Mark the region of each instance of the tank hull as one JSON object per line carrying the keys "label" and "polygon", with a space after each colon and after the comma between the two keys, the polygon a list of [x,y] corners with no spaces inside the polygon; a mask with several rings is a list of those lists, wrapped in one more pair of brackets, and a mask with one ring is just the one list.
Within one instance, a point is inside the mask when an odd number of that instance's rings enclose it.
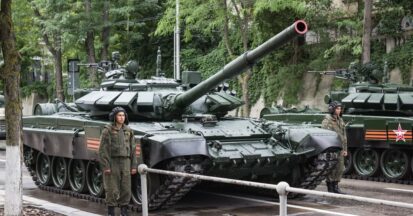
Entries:
{"label": "tank hull", "polygon": [[[285,180],[294,186],[313,189],[324,179],[326,174],[336,162],[335,152],[339,150],[338,143],[325,146],[317,142],[317,135],[321,133],[323,138],[328,137],[337,142],[337,135],[324,130],[312,131],[306,127],[290,127],[290,137],[286,137],[295,147],[278,141],[274,143],[273,130],[288,127],[249,119],[229,118],[210,124],[206,124],[198,120],[184,120],[180,122],[130,122],[129,126],[134,132],[137,145],[135,151],[139,163],[145,163],[150,167],[215,176],[274,183]],[[83,196],[88,197],[92,200],[101,200],[104,194],[98,158],[101,131],[108,122],[90,119],[84,115],[78,114],[59,113],[49,116],[39,116],[25,117],[23,131],[25,163],[32,175],[35,182],[40,188],[61,193],[69,193],[74,196]],[[151,175],[150,182],[152,181],[150,208],[155,209],[163,208],[173,204],[199,182],[195,180],[186,180],[182,184],[182,179],[178,178],[168,181],[159,176]],[[140,187],[139,178],[133,177],[135,186],[131,189],[134,196],[132,208],[139,208]],[[176,188],[178,183],[181,193],[168,193],[168,188]],[[304,130],[308,135],[301,137],[296,134],[303,134]],[[79,169],[82,174],[77,176]]]}
{"label": "tank hull", "polygon": [[[413,123],[413,119],[409,117],[387,116],[363,115],[348,115],[344,114],[343,119],[348,122],[347,133],[349,156],[346,161],[345,177],[369,180],[393,182],[396,183],[413,184],[413,160],[412,156],[413,150],[412,135]],[[262,117],[273,121],[281,121],[285,122],[306,124],[321,127],[321,123],[326,113],[281,113],[277,114],[267,114]]]}

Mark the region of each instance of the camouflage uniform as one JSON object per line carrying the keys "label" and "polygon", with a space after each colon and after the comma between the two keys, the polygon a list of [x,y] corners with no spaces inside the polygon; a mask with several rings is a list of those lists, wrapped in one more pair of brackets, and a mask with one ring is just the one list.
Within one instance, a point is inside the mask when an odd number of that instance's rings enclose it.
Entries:
{"label": "camouflage uniform", "polygon": [[[322,122],[322,128],[326,129],[331,130],[337,133],[341,141],[343,151],[347,151],[347,139],[345,125],[344,121],[341,117],[337,117],[337,119],[330,114],[327,114]],[[328,176],[327,175],[326,181],[329,182],[339,182],[341,179],[344,169],[344,156],[340,153],[338,157],[338,162],[335,168],[334,167]]]}
{"label": "camouflage uniform", "polygon": [[112,173],[103,175],[104,186],[106,193],[106,202],[108,206],[118,206],[116,205],[124,206],[129,204],[131,197],[131,175],[130,171],[137,168],[137,163],[135,151],[136,146],[133,132],[127,125],[123,124],[122,128],[118,129],[114,123],[106,125],[102,132],[99,150],[99,156],[102,169],[105,170],[110,169]]}

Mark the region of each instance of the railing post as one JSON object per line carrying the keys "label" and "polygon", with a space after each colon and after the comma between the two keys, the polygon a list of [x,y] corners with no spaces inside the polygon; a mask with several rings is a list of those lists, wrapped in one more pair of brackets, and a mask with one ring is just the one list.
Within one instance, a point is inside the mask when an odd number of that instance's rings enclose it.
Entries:
{"label": "railing post", "polygon": [[276,189],[278,194],[279,194],[279,215],[282,216],[286,216],[287,214],[287,197],[288,193],[287,189],[289,186],[289,184],[285,182],[279,182],[277,185]]}
{"label": "railing post", "polygon": [[138,171],[140,175],[141,183],[141,192],[142,210],[142,216],[148,216],[148,203],[147,184],[147,173],[146,169],[149,168],[144,164],[142,164],[138,166]]}

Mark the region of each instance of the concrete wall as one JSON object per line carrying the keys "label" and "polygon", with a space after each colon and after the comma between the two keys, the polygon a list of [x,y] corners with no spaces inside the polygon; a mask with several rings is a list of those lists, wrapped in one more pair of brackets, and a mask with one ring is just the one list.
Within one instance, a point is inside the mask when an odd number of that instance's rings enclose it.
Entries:
{"label": "concrete wall", "polygon": [[33,93],[28,97],[24,98],[22,98],[22,104],[23,108],[22,113],[23,111],[23,116],[32,115],[33,110],[34,106],[38,103],[46,103],[47,101],[47,100],[38,96],[37,94]]}

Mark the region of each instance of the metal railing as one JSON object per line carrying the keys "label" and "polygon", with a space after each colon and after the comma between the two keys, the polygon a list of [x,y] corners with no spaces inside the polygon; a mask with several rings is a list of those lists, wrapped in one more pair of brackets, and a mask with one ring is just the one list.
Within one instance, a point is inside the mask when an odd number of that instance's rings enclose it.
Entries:
{"label": "metal railing", "polygon": [[358,201],[366,202],[376,204],[407,208],[413,209],[413,204],[400,202],[377,199],[351,195],[331,193],[318,191],[299,188],[291,187],[285,182],[281,182],[275,185],[273,184],[262,183],[247,181],[216,177],[207,176],[201,175],[170,171],[148,168],[144,163],[138,166],[138,171],[141,176],[142,204],[142,216],[148,216],[147,182],[147,173],[152,173],[182,177],[215,182],[233,184],[252,187],[274,190],[276,190],[279,196],[279,215],[283,216],[287,215],[287,196],[289,192],[311,195],[315,195],[325,197],[337,198],[341,198]]}

